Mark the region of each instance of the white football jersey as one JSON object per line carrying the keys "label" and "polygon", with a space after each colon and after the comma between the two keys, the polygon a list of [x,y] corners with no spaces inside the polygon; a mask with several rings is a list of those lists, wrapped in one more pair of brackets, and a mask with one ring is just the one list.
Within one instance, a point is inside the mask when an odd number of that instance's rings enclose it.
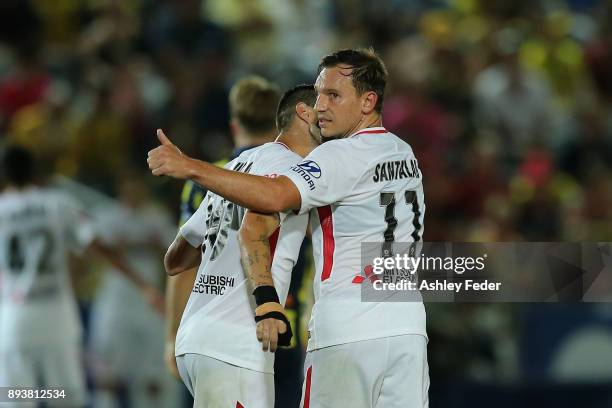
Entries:
{"label": "white football jersey", "polygon": [[79,252],[93,240],[94,236],[92,225],[76,203],[66,195],[50,190],[32,187],[21,191],[8,191],[0,195],[0,349],[7,350],[22,349],[57,342],[70,342],[80,339],[81,327],[68,270],[68,251]]}
{"label": "white football jersey", "polygon": [[[180,233],[192,246],[205,248],[194,286],[183,315],[176,338],[176,356],[191,353],[202,354],[238,366],[266,373],[273,373],[274,354],[262,351],[261,345],[256,337],[256,324],[254,320],[255,303],[250,283],[241,266],[238,233],[244,214],[244,210],[228,200],[209,192],[196,212],[181,228]],[[272,275],[280,301],[284,304],[290,284],[291,276],[308,223],[308,215],[281,214],[280,228],[270,237],[270,249],[272,253]],[[302,159],[281,143],[273,142],[248,150],[227,164],[225,168],[257,175],[275,177]]]}
{"label": "white football jersey", "polygon": [[425,206],[421,173],[416,159],[409,145],[382,127],[364,129],[347,138],[329,141],[314,149],[302,162],[283,174],[291,179],[301,194],[301,215],[309,211],[316,271],[314,282],[315,302],[309,324],[309,350],[340,344],[389,336],[409,334],[426,335],[424,306],[421,301],[401,302],[361,302],[362,269],[361,244],[365,242],[416,242],[422,239]]}

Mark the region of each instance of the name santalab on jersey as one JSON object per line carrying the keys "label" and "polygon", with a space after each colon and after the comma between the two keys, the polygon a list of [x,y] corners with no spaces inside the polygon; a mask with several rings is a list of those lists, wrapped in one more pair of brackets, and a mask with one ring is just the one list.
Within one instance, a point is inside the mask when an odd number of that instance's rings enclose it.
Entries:
{"label": "name santalab on jersey", "polygon": [[373,181],[376,182],[388,181],[400,179],[413,178],[420,178],[420,173],[418,168],[418,164],[416,160],[398,160],[394,161],[389,161],[377,164],[374,171]]}

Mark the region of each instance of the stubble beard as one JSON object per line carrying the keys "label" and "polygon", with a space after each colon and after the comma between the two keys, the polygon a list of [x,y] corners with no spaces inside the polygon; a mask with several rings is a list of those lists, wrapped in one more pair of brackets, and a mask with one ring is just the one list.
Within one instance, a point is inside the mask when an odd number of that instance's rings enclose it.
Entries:
{"label": "stubble beard", "polygon": [[320,127],[316,124],[311,124],[309,127],[309,134],[311,138],[311,139],[316,145],[320,145],[323,141],[323,138]]}

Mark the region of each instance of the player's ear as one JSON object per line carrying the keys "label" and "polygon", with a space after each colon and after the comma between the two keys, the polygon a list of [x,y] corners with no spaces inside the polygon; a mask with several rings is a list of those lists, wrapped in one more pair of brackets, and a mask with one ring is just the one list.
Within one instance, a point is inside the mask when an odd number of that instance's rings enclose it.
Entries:
{"label": "player's ear", "polygon": [[309,107],[306,103],[302,102],[297,103],[295,108],[296,112],[296,115],[302,120],[309,124],[312,120],[312,117],[311,117],[314,113],[311,107]]}
{"label": "player's ear", "polygon": [[371,113],[375,109],[378,99],[378,97],[376,93],[372,91],[366,91],[362,96],[362,113],[367,114]]}
{"label": "player's ear", "polygon": [[236,137],[239,133],[239,125],[236,120],[236,119],[231,118],[229,125],[230,129],[230,134],[233,136],[231,137]]}

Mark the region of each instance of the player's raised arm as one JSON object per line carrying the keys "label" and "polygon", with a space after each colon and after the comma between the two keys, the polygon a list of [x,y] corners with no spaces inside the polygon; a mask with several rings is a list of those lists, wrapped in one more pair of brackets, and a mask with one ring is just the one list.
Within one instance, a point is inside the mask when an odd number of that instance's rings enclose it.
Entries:
{"label": "player's raised arm", "polygon": [[242,266],[254,289],[253,293],[256,301],[255,319],[257,323],[257,338],[262,344],[262,350],[274,352],[278,346],[289,346],[292,335],[291,328],[283,307],[280,302],[272,277],[271,268],[272,261],[270,247],[270,238],[279,227],[279,214],[268,215],[247,211],[245,215],[239,233]]}
{"label": "player's raised arm", "polygon": [[164,296],[156,287],[150,284],[145,280],[135,271],[130,267],[124,258],[123,254],[95,239],[90,245],[88,250],[96,253],[106,259],[122,275],[138,288],[149,304],[160,314],[164,314]]}
{"label": "player's raised arm", "polygon": [[157,130],[157,136],[161,145],[149,152],[147,161],[153,175],[159,176],[165,175],[180,179],[190,179],[201,185],[207,189],[243,207],[262,213],[277,213],[283,211],[299,209],[301,204],[300,193],[291,180],[285,177],[271,178],[256,176],[224,169],[202,161],[191,158],[180,151],[165,135],[162,130]]}

